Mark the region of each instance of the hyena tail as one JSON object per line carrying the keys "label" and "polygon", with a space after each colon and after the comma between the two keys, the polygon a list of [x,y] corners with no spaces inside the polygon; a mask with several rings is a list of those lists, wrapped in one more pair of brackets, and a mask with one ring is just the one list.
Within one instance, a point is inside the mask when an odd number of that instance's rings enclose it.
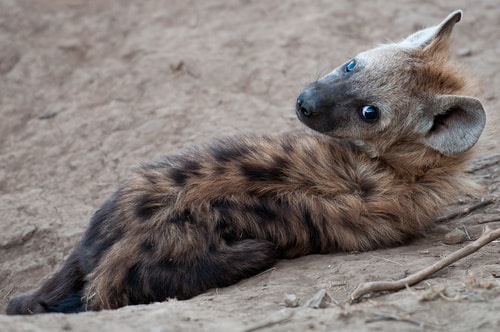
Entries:
{"label": "hyena tail", "polygon": [[38,290],[21,294],[10,301],[5,312],[9,315],[27,315],[41,313],[57,312],[66,313],[75,313],[85,311],[85,307],[82,301],[83,289],[85,282],[85,275],[81,267],[78,253],[75,249],[65,262],[62,268],[42,285]]}

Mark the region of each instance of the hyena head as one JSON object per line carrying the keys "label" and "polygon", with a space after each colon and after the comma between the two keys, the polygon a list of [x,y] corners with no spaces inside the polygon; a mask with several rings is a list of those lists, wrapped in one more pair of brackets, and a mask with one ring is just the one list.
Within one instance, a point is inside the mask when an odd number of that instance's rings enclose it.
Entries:
{"label": "hyena head", "polygon": [[324,77],[308,85],[297,98],[296,112],[300,120],[312,129],[330,136],[349,140],[366,149],[372,157],[382,157],[398,149],[401,153],[408,150],[425,151],[426,155],[443,156],[455,156],[470,149],[477,141],[485,125],[485,111],[477,99],[463,95],[471,93],[471,86],[461,68],[449,60],[449,37],[455,24],[461,20],[462,11],[456,11],[451,14],[439,25],[416,32],[398,43],[385,44],[359,54]]}

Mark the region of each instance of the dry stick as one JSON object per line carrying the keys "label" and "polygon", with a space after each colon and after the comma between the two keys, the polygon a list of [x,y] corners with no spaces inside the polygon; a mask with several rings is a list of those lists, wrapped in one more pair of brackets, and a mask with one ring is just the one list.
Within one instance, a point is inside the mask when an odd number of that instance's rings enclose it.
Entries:
{"label": "dry stick", "polygon": [[477,221],[478,224],[483,224],[493,222],[500,222],[500,218],[493,218],[495,219],[491,219],[481,220]]}
{"label": "dry stick", "polygon": [[376,314],[376,317],[368,319],[364,322],[368,323],[380,321],[397,321],[404,322],[423,327],[429,325],[415,320],[413,320],[409,317],[404,316],[400,316],[396,314]]}
{"label": "dry stick", "polygon": [[6,299],[11,293],[14,289],[14,287],[10,288],[10,290],[4,295],[3,299]]}
{"label": "dry stick", "polygon": [[490,199],[482,199],[481,201],[473,203],[465,208],[454,211],[446,215],[441,216],[436,218],[434,222],[442,222],[447,221],[458,216],[461,216],[469,213],[472,212],[472,211],[490,204],[494,202],[494,200]]}
{"label": "dry stick", "polygon": [[352,302],[358,299],[362,296],[372,292],[389,291],[394,291],[402,289],[406,287],[406,285],[413,285],[423,280],[434,273],[455,262],[475,252],[482,247],[500,237],[500,228],[491,231],[487,226],[484,232],[478,239],[459,250],[447,256],[441,260],[405,278],[396,281],[368,282],[359,285],[350,296],[350,301]]}
{"label": "dry stick", "polygon": [[285,322],[291,319],[294,313],[293,311],[280,311],[273,314],[266,318],[262,321],[248,328],[244,329],[244,332],[251,332],[270,327],[274,325],[280,324]]}

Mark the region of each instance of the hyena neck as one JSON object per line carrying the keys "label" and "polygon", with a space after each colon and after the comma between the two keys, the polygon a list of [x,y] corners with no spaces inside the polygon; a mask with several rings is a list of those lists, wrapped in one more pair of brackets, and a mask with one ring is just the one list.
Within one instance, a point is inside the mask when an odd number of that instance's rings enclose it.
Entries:
{"label": "hyena neck", "polygon": [[356,140],[351,142],[358,149],[367,154],[371,159],[382,163],[386,166],[392,169],[397,178],[405,182],[413,183],[437,174],[442,174],[438,177],[442,182],[447,180],[451,183],[457,182],[456,186],[465,181],[457,181],[457,177],[464,179],[464,171],[468,161],[471,157],[471,152],[469,151],[456,156],[446,156],[440,153],[427,148],[420,144],[404,142],[395,143],[382,149],[361,140]]}

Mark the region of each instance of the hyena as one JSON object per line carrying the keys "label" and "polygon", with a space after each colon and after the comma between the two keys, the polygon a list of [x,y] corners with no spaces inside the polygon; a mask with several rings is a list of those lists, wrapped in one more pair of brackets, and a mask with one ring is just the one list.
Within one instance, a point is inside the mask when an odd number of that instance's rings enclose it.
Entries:
{"label": "hyena", "polygon": [[428,228],[441,208],[456,198],[457,193],[470,188],[462,170],[485,125],[485,112],[479,100],[468,96],[475,92],[462,69],[450,60],[449,37],[455,24],[461,19],[462,11],[455,11],[437,26],[419,31],[399,42],[385,44],[359,54],[325,76],[305,87],[296,100],[296,115],[309,129],[276,137],[242,136],[222,139],[177,155],[167,156],[140,166],[94,214],[86,231],[59,271],[47,280],[38,290],[20,295],[9,302],[7,314],[26,314],[110,309],[165,300],[169,298],[188,299],[212,288],[228,286],[271,267],[276,261],[305,255],[368,250],[399,245]]}

